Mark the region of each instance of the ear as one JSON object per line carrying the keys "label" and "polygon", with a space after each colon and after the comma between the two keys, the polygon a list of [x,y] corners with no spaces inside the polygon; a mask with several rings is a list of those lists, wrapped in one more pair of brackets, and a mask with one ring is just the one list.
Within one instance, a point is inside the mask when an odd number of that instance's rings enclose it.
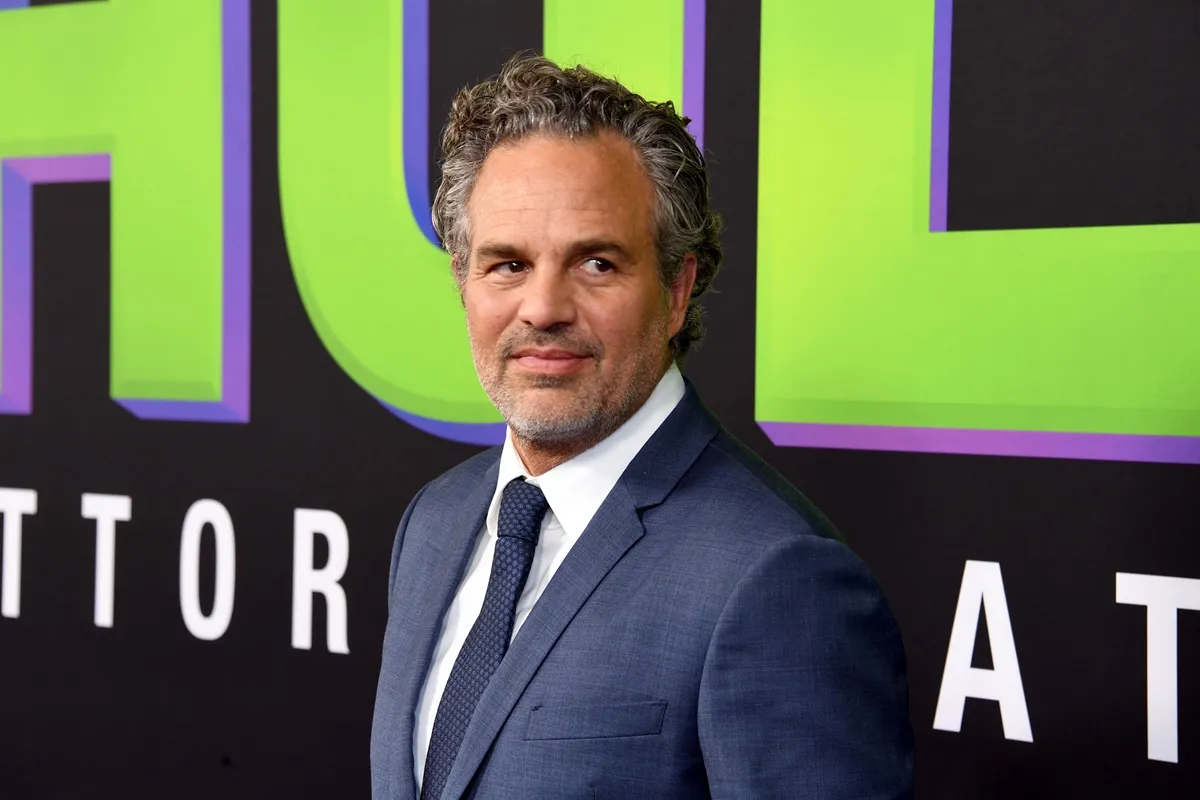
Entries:
{"label": "ear", "polygon": [[696,278],[698,263],[695,253],[689,253],[684,257],[682,266],[674,281],[668,290],[669,314],[668,335],[673,338],[683,327],[691,294]]}

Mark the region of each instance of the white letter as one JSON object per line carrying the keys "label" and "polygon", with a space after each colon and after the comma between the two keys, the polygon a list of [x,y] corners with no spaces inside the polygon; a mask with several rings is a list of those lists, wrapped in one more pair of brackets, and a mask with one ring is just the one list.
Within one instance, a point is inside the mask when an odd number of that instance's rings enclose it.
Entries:
{"label": "white letter", "polygon": [[[227,629],[233,612],[235,571],[235,548],[233,524],[227,510],[220,502],[209,499],[197,500],[189,509],[183,523],[180,559],[180,601],[185,623],[189,631],[198,639],[215,640],[221,637]],[[205,526],[212,526],[216,547],[216,574],[214,600],[211,614],[205,617],[199,604],[199,545]]]}
{"label": "white letter", "polygon": [[[933,727],[940,730],[960,732],[966,697],[999,701],[1005,739],[1033,742],[1032,734],[999,563],[968,560],[965,566]],[[994,669],[989,670],[970,667],[981,606],[986,614],[987,631]]]}
{"label": "white letter", "polygon": [[[343,587],[339,583],[348,565],[349,549],[348,533],[344,521],[335,513],[327,510],[295,509],[294,516],[293,609],[292,626],[292,647],[307,650],[312,648],[312,627],[313,595],[317,592],[323,594],[326,602],[327,648],[331,653],[348,654],[347,631],[347,604]],[[313,569],[314,537],[319,533],[328,541],[329,555],[327,564],[319,570]]]}
{"label": "white letter", "polygon": [[81,511],[83,518],[96,520],[96,541],[94,623],[98,627],[109,628],[113,626],[114,604],[115,541],[116,521],[128,522],[131,518],[131,497],[125,496],[83,493]]}
{"label": "white letter", "polygon": [[1200,610],[1200,580],[1139,574],[1116,573],[1116,601],[1121,604],[1140,605],[1147,607],[1147,693],[1148,759],[1178,763],[1177,642],[1177,609]]}
{"label": "white letter", "polygon": [[0,568],[0,616],[11,618],[19,617],[21,577],[22,545],[22,516],[37,514],[37,491],[25,489],[0,488],[0,513],[3,517],[3,538]]}

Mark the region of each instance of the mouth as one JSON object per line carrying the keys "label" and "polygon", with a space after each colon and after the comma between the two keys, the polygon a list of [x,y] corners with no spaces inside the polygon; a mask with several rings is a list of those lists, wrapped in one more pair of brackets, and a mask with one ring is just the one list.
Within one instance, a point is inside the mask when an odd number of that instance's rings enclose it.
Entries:
{"label": "mouth", "polygon": [[509,358],[524,371],[540,375],[567,375],[577,371],[589,360],[590,356],[558,348],[524,348],[515,352]]}

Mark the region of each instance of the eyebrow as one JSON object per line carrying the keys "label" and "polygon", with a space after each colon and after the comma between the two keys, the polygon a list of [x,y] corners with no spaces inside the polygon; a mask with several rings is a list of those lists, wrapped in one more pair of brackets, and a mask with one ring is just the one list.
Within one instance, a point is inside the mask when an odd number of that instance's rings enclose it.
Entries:
{"label": "eyebrow", "polygon": [[[628,261],[633,259],[624,246],[613,240],[596,238],[581,240],[570,245],[567,250],[567,261],[573,261],[584,256],[595,255],[607,255]],[[524,252],[517,246],[501,242],[485,242],[475,249],[474,254],[475,259],[482,261],[507,260],[522,260],[526,257]]]}
{"label": "eyebrow", "polygon": [[633,260],[628,251],[619,243],[611,240],[603,239],[589,239],[574,243],[568,249],[568,260],[573,261],[584,256],[595,255],[607,255],[616,257],[620,260],[629,261]]}
{"label": "eyebrow", "polygon": [[489,261],[496,260],[520,260],[523,256],[521,250],[515,246],[502,243],[488,243],[482,244],[474,250],[474,258],[481,261],[485,260]]}

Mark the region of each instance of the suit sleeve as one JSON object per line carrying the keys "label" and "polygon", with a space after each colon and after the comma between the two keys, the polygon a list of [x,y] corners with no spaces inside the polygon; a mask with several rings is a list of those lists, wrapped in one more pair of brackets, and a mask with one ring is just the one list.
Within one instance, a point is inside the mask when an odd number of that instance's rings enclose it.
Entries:
{"label": "suit sleeve", "polygon": [[700,741],[713,798],[889,799],[911,797],[913,752],[903,648],[896,623],[880,590],[862,562],[841,542],[806,535],[779,544],[767,550],[739,581],[718,620],[706,658],[697,710]]}
{"label": "suit sleeve", "polygon": [[428,488],[428,484],[420,489],[410,502],[397,529],[391,555],[387,596],[390,609],[394,585],[406,530],[412,514],[424,492]]}

